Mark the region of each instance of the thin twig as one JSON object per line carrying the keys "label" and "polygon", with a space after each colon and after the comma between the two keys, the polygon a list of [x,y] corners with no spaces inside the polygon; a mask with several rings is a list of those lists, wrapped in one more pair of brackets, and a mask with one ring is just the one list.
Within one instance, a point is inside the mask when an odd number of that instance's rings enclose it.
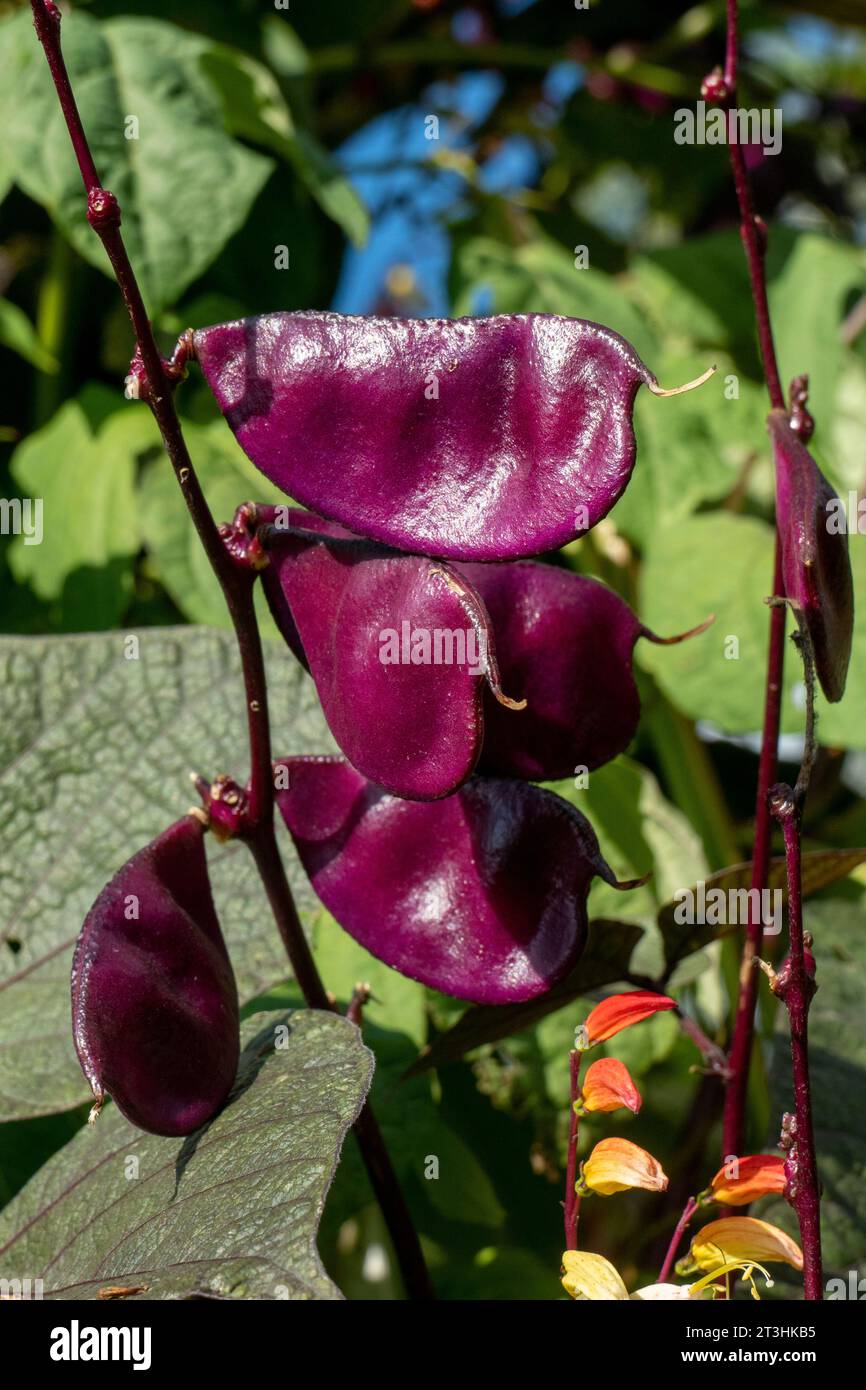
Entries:
{"label": "thin twig", "polygon": [[658,1276],[657,1283],[664,1283],[668,1281],[683,1234],[698,1208],[698,1204],[694,1197],[690,1196],[674,1231],[664,1260]]}
{"label": "thin twig", "polygon": [[[219,533],[192,464],[174,402],[173,379],[161,355],[121,233],[121,210],[114,195],[102,187],[80,116],[61,47],[61,13],[52,0],[31,0],[35,28],[47,59],[87,194],[87,218],[104,246],[129,315],[146,377],[145,397],[154,417],[198,535],[220,585],[235,629],[245,684],[251,767],[244,837],[250,845],[296,980],[310,1008],[332,1008],[300,923],[274,834],[274,792],[266,679],[261,642],[253,601],[253,573],[234,563]],[[386,1220],[409,1297],[428,1300],[433,1293],[421,1246],[378,1126],[367,1104],[356,1122],[355,1132],[370,1179]]]}
{"label": "thin twig", "polygon": [[774,990],[783,1001],[789,1014],[793,1085],[796,1121],[786,1161],[787,1184],[786,1195],[797,1215],[803,1251],[804,1297],[810,1301],[823,1300],[823,1282],[820,1219],[820,1189],[814,1138],[808,1048],[808,1012],[815,989],[813,976],[806,966],[806,938],[803,930],[802,905],[800,807],[791,788],[779,786],[772,800],[773,812],[782,827],[785,846],[788,893],[789,954],[786,966],[775,979]]}
{"label": "thin twig", "polygon": [[577,1233],[580,1205],[580,1197],[576,1190],[577,1164],[577,1150],[579,1126],[579,1115],[575,1107],[580,1097],[579,1080],[582,1056],[581,1052],[573,1049],[569,1055],[570,1079],[570,1107],[565,1196],[564,1207],[565,1247],[569,1251],[577,1249]]}
{"label": "thin twig", "polygon": [[[771,609],[762,742],[758,773],[751,887],[760,891],[750,895],[750,903],[756,902],[767,885],[771,848],[772,819],[767,796],[776,778],[784,660],[785,610],[775,607]],[[739,977],[739,993],[729,1056],[730,1079],[725,1097],[722,1155],[742,1152],[746,1101],[753,1043],[757,980],[752,962],[760,952],[764,929],[759,910],[751,909],[748,920]],[[757,219],[743,149],[728,130],[728,144],[740,216],[740,229],[746,255],[763,368],[771,406],[785,409],[770,316],[765,275],[766,227]],[[727,0],[727,27],[724,77],[726,111],[733,111],[737,102],[739,19],[737,0]],[[773,596],[784,595],[780,541],[777,529],[773,585]]]}

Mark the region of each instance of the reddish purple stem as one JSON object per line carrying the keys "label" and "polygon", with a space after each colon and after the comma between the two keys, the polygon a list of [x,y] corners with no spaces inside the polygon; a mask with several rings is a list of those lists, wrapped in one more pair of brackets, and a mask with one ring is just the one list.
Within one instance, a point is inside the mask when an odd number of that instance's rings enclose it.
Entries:
{"label": "reddish purple stem", "polygon": [[579,1080],[582,1057],[580,1051],[574,1050],[569,1053],[570,1077],[570,1107],[564,1216],[566,1250],[577,1250],[577,1232],[580,1204],[580,1198],[576,1191],[577,1165],[577,1148],[579,1125],[579,1117],[574,1107],[580,1096]]}
{"label": "reddish purple stem", "polygon": [[[750,914],[741,962],[739,995],[729,1056],[730,1079],[724,1103],[722,1156],[743,1152],[746,1101],[753,1043],[757,982],[751,962],[760,951],[764,929],[759,914]],[[767,797],[776,777],[784,660],[785,608],[771,607],[764,721],[758,779],[751,887],[762,891],[767,885],[771,848],[772,820]],[[757,220],[743,150],[736,141],[729,140],[730,157],[740,214],[740,229],[747,260],[763,367],[771,406],[784,408],[767,295],[765,268],[766,230]],[[736,107],[739,34],[737,0],[727,0],[727,28],[725,76],[727,110]],[[773,586],[774,596],[783,596],[779,535],[777,531]]]}
{"label": "reddish purple stem", "polygon": [[[251,764],[248,811],[244,835],[250,845],[296,980],[309,1007],[327,1009],[334,1007],[321,980],[300,921],[275,838],[273,773],[266,677],[260,636],[254,607],[252,573],[234,564],[219,533],[193,467],[174,402],[172,388],[120,230],[122,212],[113,194],[103,188],[88,143],[61,48],[61,13],[52,0],[31,0],[35,29],[46,56],[87,195],[87,218],[106,250],[130,318],[147,381],[147,403],[153,413],[192,520],[223,593],[235,629],[245,685]],[[420,1243],[382,1136],[368,1103],[355,1123],[355,1132],[367,1171],[393,1241],[408,1296],[423,1300],[434,1296]]]}
{"label": "reddish purple stem", "polygon": [[793,796],[774,799],[774,811],[783,828],[788,890],[789,967],[784,988],[779,990],[789,1014],[793,1085],[796,1121],[794,1146],[789,1153],[789,1162],[796,1171],[789,1181],[791,1202],[798,1218],[804,1259],[804,1289],[806,1301],[823,1300],[823,1280],[820,1223],[820,1188],[815,1150],[808,1053],[808,1014],[814,987],[806,966],[802,911],[800,808]]}
{"label": "reddish purple stem", "polygon": [[683,1234],[698,1208],[698,1204],[694,1197],[690,1197],[676,1226],[658,1277],[657,1283],[668,1282]]}

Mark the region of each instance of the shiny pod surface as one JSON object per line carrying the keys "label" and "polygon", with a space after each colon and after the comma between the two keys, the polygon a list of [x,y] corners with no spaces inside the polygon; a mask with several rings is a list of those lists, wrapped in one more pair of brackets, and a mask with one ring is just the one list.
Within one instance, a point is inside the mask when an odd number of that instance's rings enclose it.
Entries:
{"label": "shiny pod surface", "polygon": [[77,943],[72,970],[73,1037],[81,1065],[98,1101],[108,1093],[131,1122],[152,1133],[170,1136],[189,1134],[208,1120],[225,1100],[235,1078],[239,1049],[237,989],[213,903],[207,871],[202,824],[188,815],[132,857],[103,890],[86,918]]}
{"label": "shiny pod surface", "polygon": [[818,679],[828,700],[834,703],[843,697],[850,657],[853,633],[854,598],[847,535],[839,523],[840,500],[797,434],[792,430],[786,411],[772,410],[768,417],[768,427],[774,450],[776,466],[777,519],[782,546],[782,561],[785,596],[800,608],[812,642]]}
{"label": "shiny pod surface", "polygon": [[[448,795],[471,775],[480,754],[483,732],[483,689],[491,682],[501,701],[486,613],[471,584],[442,563],[389,550],[359,539],[333,538],[305,530],[273,531],[268,546],[269,562],[261,575],[274,617],[290,647],[303,658],[314,679],[328,723],[341,750],[358,770],[389,792],[407,798],[430,799]],[[513,719],[521,717],[514,709],[502,710]]]}
{"label": "shiny pod surface", "polygon": [[196,330],[193,347],[210,387],[243,448],[264,474],[295,500],[365,536],[399,548],[442,557],[488,560],[518,558],[561,546],[605,516],[627,485],[636,457],[631,411],[638,386],[656,381],[628,343],[612,331],[588,321],[544,314],[442,320],[363,317],[284,311]]}
{"label": "shiny pod surface", "polygon": [[499,565],[461,564],[459,570],[476,587],[487,609],[495,639],[501,679],[506,689],[526,698],[527,708],[518,713],[502,709],[485,697],[485,733],[479,773],[552,781],[574,775],[578,768],[595,769],[622,752],[635,736],[641,708],[632,668],[633,648],[645,630],[625,602],[612,590],[597,581],[547,564],[528,561]]}
{"label": "shiny pod surface", "polygon": [[446,993],[480,1003],[517,1003],[545,992],[573,966],[584,948],[587,928],[586,898],[594,875],[616,885],[589,821],[555,794],[519,781],[475,778],[448,799],[434,802],[407,802],[380,791],[340,758],[296,758],[278,762],[289,788],[277,792],[278,805],[317,895],[343,928],[374,955],[402,973]]}

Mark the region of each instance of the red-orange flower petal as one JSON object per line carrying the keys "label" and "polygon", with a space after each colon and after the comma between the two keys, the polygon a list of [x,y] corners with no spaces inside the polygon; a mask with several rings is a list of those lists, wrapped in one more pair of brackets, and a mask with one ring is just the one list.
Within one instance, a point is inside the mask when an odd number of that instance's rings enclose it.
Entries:
{"label": "red-orange flower petal", "polygon": [[601,1001],[591,1012],[582,1028],[578,1030],[578,1047],[582,1050],[610,1038],[624,1029],[640,1022],[658,1012],[675,1008],[676,1001],[666,996],[645,990],[637,990],[627,993],[612,995]]}
{"label": "red-orange flower petal", "polygon": [[587,1188],[602,1195],[609,1195],[632,1188],[641,1188],[652,1191],[664,1191],[668,1185],[668,1179],[661,1166],[655,1158],[645,1150],[627,1140],[615,1137],[598,1142],[582,1167],[581,1176],[582,1184]]}
{"label": "red-orange flower petal", "polygon": [[756,1154],[730,1159],[714,1176],[711,1187],[714,1198],[720,1203],[733,1206],[744,1205],[766,1195],[783,1193],[786,1185],[783,1156],[770,1154]]}
{"label": "red-orange flower petal", "polygon": [[603,1058],[590,1065],[581,1088],[580,1108],[586,1112],[611,1112],[621,1107],[626,1107],[636,1114],[641,1109],[641,1096],[628,1070],[623,1063],[613,1058]]}

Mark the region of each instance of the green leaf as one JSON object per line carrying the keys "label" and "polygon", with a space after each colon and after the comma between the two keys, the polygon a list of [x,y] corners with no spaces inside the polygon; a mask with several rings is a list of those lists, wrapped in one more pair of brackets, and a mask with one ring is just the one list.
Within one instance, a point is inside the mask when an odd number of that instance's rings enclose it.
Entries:
{"label": "green leaf", "polygon": [[[664,938],[666,963],[671,967],[686,956],[700,950],[711,941],[730,934],[746,924],[742,918],[732,923],[691,923],[677,921],[678,904],[668,901],[659,911],[658,924]],[[802,894],[807,897],[847,877],[866,861],[866,849],[834,850],[805,851],[802,856]],[[749,861],[713,873],[704,879],[705,893],[720,889],[725,892],[750,888],[753,862]],[[787,901],[787,884],[785,858],[779,855],[770,861],[766,887],[783,890],[783,900]],[[691,889],[693,901],[697,901],[697,886]]]}
{"label": "green leaf", "polygon": [[822,442],[830,437],[837,394],[846,350],[840,331],[849,292],[862,291],[866,274],[866,254],[863,250],[813,234],[800,234],[794,243],[780,272],[772,280],[769,291],[770,307],[779,360],[780,375],[785,388],[793,377],[806,372],[809,376],[809,408],[817,423],[816,440]]}
{"label": "green leaf", "polygon": [[454,270],[456,285],[454,315],[478,313],[477,298],[479,291],[486,291],[493,300],[484,312],[507,313],[542,312],[576,316],[601,323],[619,333],[630,342],[652,370],[657,342],[644,317],[627,296],[624,285],[597,268],[576,269],[574,255],[555,242],[539,239],[517,247],[510,247],[488,238],[474,238],[458,249]]}
{"label": "green leaf", "polygon": [[[866,915],[863,904],[838,900],[814,905],[807,912],[806,926],[814,934],[818,989],[808,1015],[811,1086],[819,1176],[823,1186],[821,1214],[825,1280],[842,1277],[847,1287],[849,1270],[866,1276],[866,1036],[863,1029],[863,979],[866,972]],[[788,1015],[780,1006],[777,1013],[771,1077],[774,1103],[773,1126],[768,1142],[776,1144],[782,1111],[793,1111]],[[797,1236],[797,1221],[787,1203],[773,1199],[759,1214]]]}
{"label": "green leaf", "polygon": [[[145,466],[139,493],[141,531],[156,575],[183,614],[193,622],[231,629],[231,624],[220,588],[192,525],[173,472],[163,455]],[[248,500],[285,505],[286,496],[264,477],[247,458],[221,418],[205,426],[184,422],[184,431],[196,472],[217,523],[230,521],[238,505]],[[264,635],[278,636],[259,585],[255,599]]]}
{"label": "green leaf", "polygon": [[141,545],[134,486],[137,453],[159,441],[149,412],[125,408],[122,397],[101,386],[91,386],[59,410],[49,424],[18,446],[11,462],[12,475],[23,495],[42,507],[42,540],[18,534],[10,547],[9,561],[13,576],[21,583],[29,583],[38,598],[57,603],[60,623],[71,630],[108,627],[119,620],[132,595],[133,558]]}
{"label": "green leaf", "polygon": [[[81,922],[104,884],[129,856],[187,810],[194,799],[187,773],[246,775],[247,750],[241,676],[233,638],[208,629],[150,629],[134,634],[119,632],[83,637],[0,640],[0,775],[5,810],[0,831],[0,878],[4,880],[0,972],[0,1119],[23,1118],[72,1108],[87,1099],[88,1090],[72,1047],[69,990],[72,950]],[[255,997],[290,973],[252,858],[242,845],[208,844],[209,864],[216,904],[230,950],[242,1001]],[[334,751],[311,680],[285,651],[275,647],[267,660],[276,753]],[[284,835],[292,887],[304,915],[314,906],[312,891]]]}
{"label": "green leaf", "polygon": [[[76,13],[63,19],[64,52],[97,167],[105,184],[121,202],[125,242],[151,314],[158,313],[204,271],[242,224],[273,167],[271,160],[244,148],[225,134],[219,100],[197,65],[206,40],[157,19],[118,17],[101,24],[87,15]],[[32,198],[44,206],[86,260],[110,274],[106,255],[86,220],[82,184],[45,58],[34,38],[28,9],[0,25],[0,123],[16,182]],[[137,138],[128,138],[131,117],[138,121]]]}
{"label": "green leaf", "polygon": [[[596,879],[589,899],[591,915],[638,921],[653,931],[658,907],[684,882],[690,882],[707,868],[699,838],[683,815],[662,794],[654,776],[639,763],[622,756],[589,774],[587,788],[578,790],[572,780],[551,784],[550,788],[588,817],[599,839],[600,848],[620,880],[649,876],[646,885],[623,893]],[[653,969],[652,960],[642,960],[639,969]]]}
{"label": "green leaf", "polygon": [[277,82],[269,69],[240,51],[227,46],[217,46],[204,53],[201,60],[203,71],[220,95],[226,126],[231,133],[265,146],[290,163],[326,214],[336,222],[356,245],[364,244],[369,231],[369,215],[361,199],[328,151],[309,132],[297,128]]}
{"label": "green leaf", "polygon": [[[753,733],[762,727],[769,616],[765,599],[772,589],[773,531],[767,524],[751,517],[720,511],[690,517],[674,525],[659,526],[646,547],[637,611],[648,627],[663,635],[685,630],[714,612],[715,624],[698,638],[669,648],[640,643],[635,650],[638,664],[651,671],[676,707],[693,718],[707,720],[729,734]],[[818,738],[825,745],[866,749],[866,725],[860,715],[866,701],[866,664],[857,657],[866,647],[866,536],[852,534],[848,537],[855,592],[855,624],[852,659],[845,697],[839,705],[818,701]],[[786,643],[782,732],[803,732],[802,664],[791,643]]]}
{"label": "green leaf", "polygon": [[[674,705],[689,717],[707,719],[729,733],[757,731],[762,725],[769,614],[764,598],[771,592],[774,539],[771,527],[756,519],[719,511],[686,518],[674,525],[659,525],[649,540],[643,565],[638,613],[649,628],[663,635],[684,631],[715,613],[714,626],[696,639],[671,647],[656,647],[639,642],[636,653],[638,664],[652,672]],[[786,660],[786,686],[783,701],[783,726],[786,731],[802,729],[803,710],[792,702],[792,687],[803,678],[791,648]]]}
{"label": "green leaf", "polygon": [[421,1052],[405,1075],[412,1076],[455,1060],[477,1047],[518,1033],[588,992],[619,979],[628,971],[631,955],[642,934],[640,927],[628,922],[597,920],[590,923],[589,937],[583,957],[571,973],[544,995],[521,1004],[498,1006],[476,1005],[467,1010],[456,1024]]}
{"label": "green leaf", "polygon": [[[376,1074],[371,1098],[385,1143],[410,1206],[416,1228],[441,1241],[443,1221],[495,1229],[502,1227],[506,1216],[492,1183],[470,1147],[442,1115],[430,1076],[401,1081],[415,1054],[415,1045],[404,1034],[367,1025],[365,1016],[364,1034],[376,1057]],[[370,1186],[358,1151],[347,1152],[328,1210],[329,1226],[339,1226],[370,1201]]]}
{"label": "green leaf", "polygon": [[635,407],[637,463],[628,487],[610,517],[618,528],[639,545],[647,545],[660,524],[672,526],[695,512],[703,503],[719,501],[748,479],[751,489],[761,483],[761,501],[770,501],[772,485],[766,429],[766,404],[763,389],[735,373],[732,362],[716,353],[709,359],[706,349],[686,355],[669,353],[654,359],[653,367],[663,386],[673,386],[693,378],[715,361],[718,373],[700,388],[678,397],[659,400],[646,391],[639,391]]}
{"label": "green leaf", "polygon": [[42,372],[54,374],[59,370],[59,365],[55,357],[44,347],[34,327],[24,312],[19,306],[4,298],[0,298],[0,345],[16,353]]}
{"label": "green leaf", "polygon": [[345,1137],[365,1101],[374,1061],[354,1026],[333,1014],[314,1012],[257,1015],[243,1026],[244,1047],[235,1088],[224,1110],[192,1139],[167,1139],[141,1133],[111,1106],[44,1166],[0,1217],[4,1277],[43,1279],[45,1298],[98,1300],[100,1288],[117,1285],[139,1289],[137,1301],[213,1297],[232,1299],[338,1299],[341,1295],[324,1270],[316,1248],[316,1232]]}

